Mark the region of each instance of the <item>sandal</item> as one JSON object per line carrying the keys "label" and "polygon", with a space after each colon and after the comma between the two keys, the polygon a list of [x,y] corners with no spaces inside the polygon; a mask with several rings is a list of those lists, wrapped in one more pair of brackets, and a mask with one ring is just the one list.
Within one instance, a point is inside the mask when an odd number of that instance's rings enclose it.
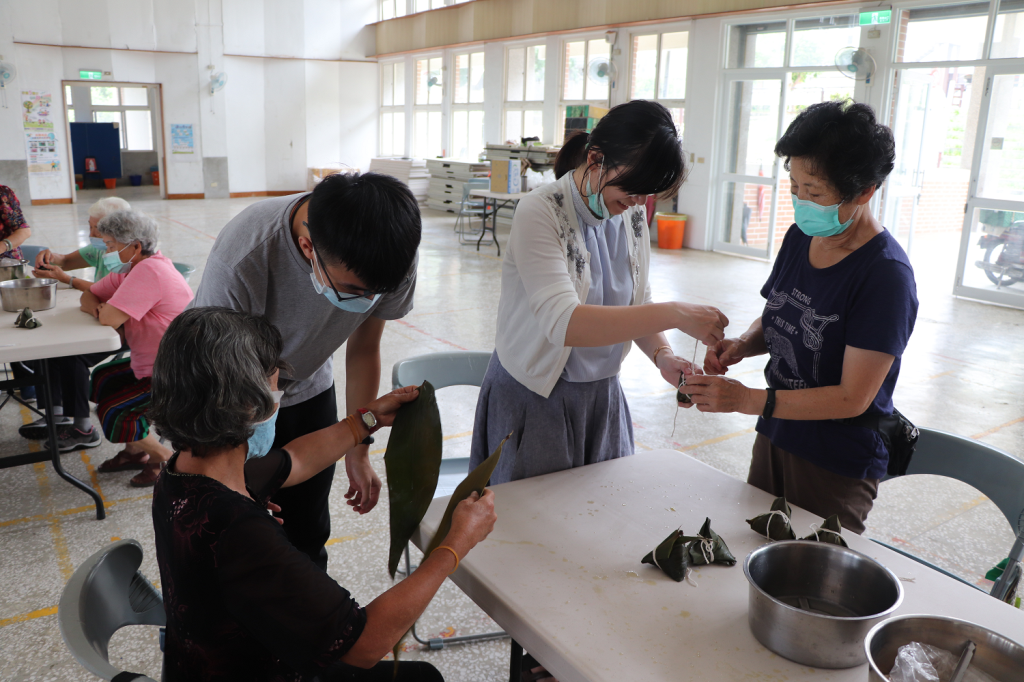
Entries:
{"label": "sandal", "polygon": [[122,450],[112,458],[99,465],[96,470],[101,473],[109,473],[133,470],[143,470],[149,457],[146,453],[141,453],[134,455],[127,452],[127,450]]}
{"label": "sandal", "polygon": [[158,479],[165,466],[164,462],[150,464],[148,463],[143,466],[141,473],[132,478],[129,482],[132,487],[153,487]]}

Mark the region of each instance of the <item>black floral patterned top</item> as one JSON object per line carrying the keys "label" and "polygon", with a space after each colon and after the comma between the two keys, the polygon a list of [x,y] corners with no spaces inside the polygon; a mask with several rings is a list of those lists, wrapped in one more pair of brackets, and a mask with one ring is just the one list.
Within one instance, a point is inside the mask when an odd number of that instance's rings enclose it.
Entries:
{"label": "black floral patterned top", "polygon": [[366,622],[365,612],[345,590],[288,541],[280,525],[265,511],[268,498],[279,489],[291,471],[291,457],[279,448],[246,463],[246,485],[253,499],[246,498],[210,477],[176,472],[177,454],[171,459],[154,489],[153,508],[156,548],[167,620],[164,681],[169,682],[237,679],[250,681],[295,682],[312,679],[320,669],[339,660],[360,637]]}
{"label": "black floral patterned top", "polygon": [[0,184],[0,257],[7,258],[22,259],[23,255],[19,246],[6,252],[6,244],[2,240],[11,237],[16,230],[28,227],[21,210],[19,202],[13,190],[6,186]]}

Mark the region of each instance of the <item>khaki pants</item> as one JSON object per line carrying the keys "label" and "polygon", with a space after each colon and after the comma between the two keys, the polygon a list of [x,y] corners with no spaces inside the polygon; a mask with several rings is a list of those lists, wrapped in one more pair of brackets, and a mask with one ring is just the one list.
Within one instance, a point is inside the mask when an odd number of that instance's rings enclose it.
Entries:
{"label": "khaki pants", "polygon": [[[788,502],[824,518],[837,514],[844,529],[860,535],[866,529],[864,524],[877,495],[879,479],[855,479],[830,472],[772,444],[766,435],[758,433],[755,440],[747,483],[759,488],[776,496],[785,496]],[[800,538],[810,533],[810,529],[794,529]]]}

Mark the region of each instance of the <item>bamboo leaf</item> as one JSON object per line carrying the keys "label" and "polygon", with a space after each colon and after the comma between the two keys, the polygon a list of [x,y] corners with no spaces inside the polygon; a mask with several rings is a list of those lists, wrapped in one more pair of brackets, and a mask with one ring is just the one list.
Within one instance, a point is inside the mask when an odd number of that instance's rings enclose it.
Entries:
{"label": "bamboo leaf", "polygon": [[430,556],[431,552],[438,547],[447,535],[451,527],[452,516],[455,508],[460,502],[468,498],[473,491],[483,494],[488,482],[500,459],[501,453],[504,445],[512,434],[509,434],[489,457],[476,467],[456,488],[450,500],[435,534],[423,556]]}
{"label": "bamboo leaf", "polygon": [[388,567],[392,579],[409,540],[421,521],[431,502],[438,482],[442,453],[443,442],[440,418],[433,386],[424,380],[416,400],[402,405],[395,417],[384,458],[389,496],[391,542]]}

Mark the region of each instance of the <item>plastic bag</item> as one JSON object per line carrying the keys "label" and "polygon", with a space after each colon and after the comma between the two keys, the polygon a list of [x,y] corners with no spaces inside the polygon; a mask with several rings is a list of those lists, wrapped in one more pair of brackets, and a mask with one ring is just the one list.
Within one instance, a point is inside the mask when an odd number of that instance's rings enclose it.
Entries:
{"label": "plastic bag", "polygon": [[[912,642],[899,648],[894,665],[889,676],[890,682],[948,682],[959,660],[960,656],[944,649],[917,642]],[[972,664],[967,669],[962,682],[999,682],[992,677],[978,669]]]}

